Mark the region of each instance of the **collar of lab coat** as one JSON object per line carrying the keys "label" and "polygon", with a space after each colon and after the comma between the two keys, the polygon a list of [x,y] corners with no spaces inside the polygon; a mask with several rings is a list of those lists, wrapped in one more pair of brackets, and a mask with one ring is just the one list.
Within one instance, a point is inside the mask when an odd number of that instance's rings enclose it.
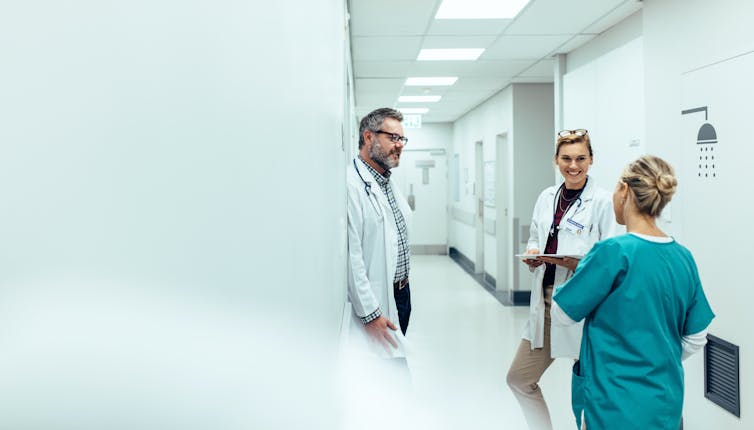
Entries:
{"label": "collar of lab coat", "polygon": [[[392,211],[387,197],[382,188],[364,162],[360,157],[355,157],[356,165],[361,176],[361,180],[371,184],[370,190],[374,195],[387,215],[388,212],[392,216]],[[386,178],[389,184],[391,179]]]}

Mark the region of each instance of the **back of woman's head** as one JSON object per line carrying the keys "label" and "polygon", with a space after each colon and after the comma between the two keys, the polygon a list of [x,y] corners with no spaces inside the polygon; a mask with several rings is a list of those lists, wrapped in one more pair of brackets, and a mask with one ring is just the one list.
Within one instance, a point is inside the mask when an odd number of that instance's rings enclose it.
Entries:
{"label": "back of woman's head", "polygon": [[644,155],[628,165],[621,176],[621,181],[626,183],[633,193],[635,202],[639,212],[654,217],[658,217],[663,209],[671,199],[677,187],[677,183],[672,166],[658,156]]}

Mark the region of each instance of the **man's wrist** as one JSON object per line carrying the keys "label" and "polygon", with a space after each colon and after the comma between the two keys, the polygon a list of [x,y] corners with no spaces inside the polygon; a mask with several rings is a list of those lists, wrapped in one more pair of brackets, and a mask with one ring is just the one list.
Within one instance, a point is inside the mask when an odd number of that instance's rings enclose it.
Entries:
{"label": "man's wrist", "polygon": [[375,311],[363,317],[359,317],[362,323],[365,325],[375,320],[381,316],[381,311],[378,307]]}

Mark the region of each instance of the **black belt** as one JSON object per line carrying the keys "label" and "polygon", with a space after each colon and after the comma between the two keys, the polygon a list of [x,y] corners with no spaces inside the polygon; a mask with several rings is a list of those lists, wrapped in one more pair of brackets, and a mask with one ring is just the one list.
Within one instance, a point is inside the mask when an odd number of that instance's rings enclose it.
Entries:
{"label": "black belt", "polygon": [[393,284],[394,288],[399,290],[404,288],[407,284],[408,286],[408,277],[405,278]]}

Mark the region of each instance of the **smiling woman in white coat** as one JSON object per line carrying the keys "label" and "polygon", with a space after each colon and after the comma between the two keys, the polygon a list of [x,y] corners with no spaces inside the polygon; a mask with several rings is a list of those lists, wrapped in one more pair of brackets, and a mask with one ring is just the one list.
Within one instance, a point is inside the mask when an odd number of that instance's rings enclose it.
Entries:
{"label": "smiling woman in white coat", "polygon": [[534,208],[526,254],[556,254],[569,257],[541,257],[523,260],[533,273],[529,317],[519,346],[507,375],[507,382],[520,404],[529,428],[533,430],[551,430],[552,426],[548,409],[538,383],[547,368],[559,357],[578,358],[582,326],[560,327],[551,327],[550,314],[553,288],[562,284],[571,277],[579,261],[575,256],[583,256],[598,241],[622,232],[613,215],[612,198],[609,192],[596,186],[587,174],[593,162],[593,153],[587,129],[565,130],[558,133],[554,162],[563,178],[563,184],[546,188],[539,196]]}

